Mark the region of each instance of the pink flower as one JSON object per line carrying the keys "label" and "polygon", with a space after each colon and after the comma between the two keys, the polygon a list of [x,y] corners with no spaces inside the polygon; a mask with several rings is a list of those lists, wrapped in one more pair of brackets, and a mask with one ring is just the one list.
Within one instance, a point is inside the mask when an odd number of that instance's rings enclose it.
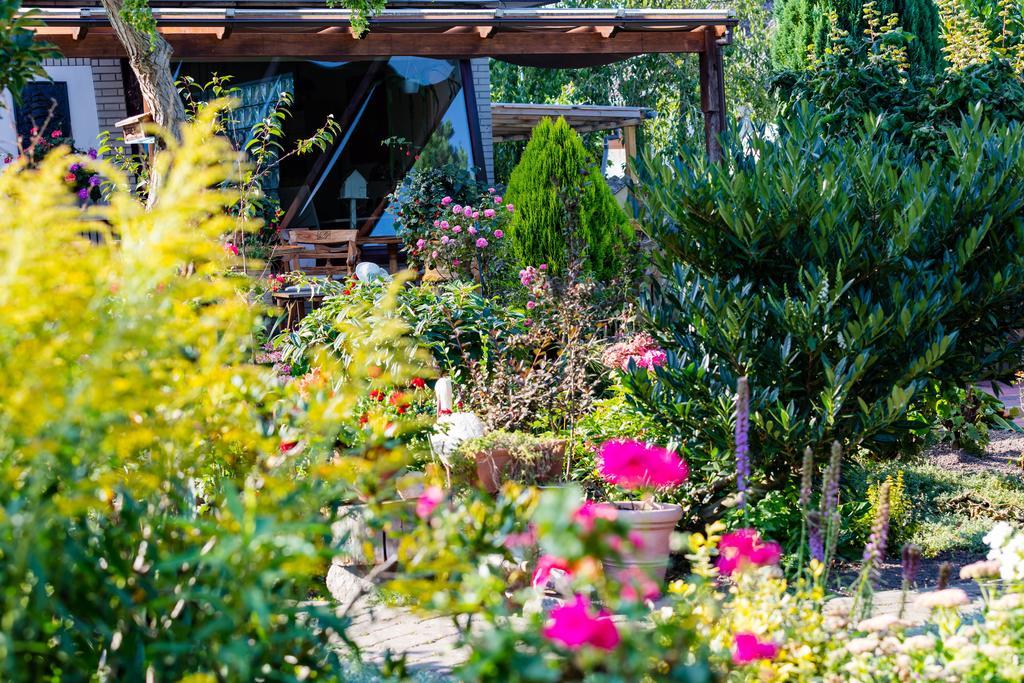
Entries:
{"label": "pink flower", "polygon": [[528,310],[532,310],[537,306],[536,302],[531,300],[526,303],[526,307]]}
{"label": "pink flower", "polygon": [[506,205],[506,207],[507,211],[511,213],[515,211],[515,208],[513,204],[510,203]]}
{"label": "pink flower", "polygon": [[494,194],[496,190],[492,187],[491,187],[487,189],[489,194]]}
{"label": "pink flower", "polygon": [[458,225],[456,225],[452,227],[452,232],[455,233],[460,233],[462,229],[462,226]]}
{"label": "pink flower", "polygon": [[474,219],[478,219],[480,215],[481,214],[477,211],[474,211],[472,214],[472,218]]}
{"label": "pink flower", "polygon": [[62,131],[58,129],[51,132],[51,138],[54,139],[61,137],[62,133]]}
{"label": "pink flower", "polygon": [[579,649],[585,645],[608,651],[614,650],[620,642],[620,636],[608,610],[600,610],[594,616],[588,599],[578,594],[573,601],[551,611],[551,620],[543,631],[543,635],[550,640],[559,643],[572,650]]}
{"label": "pink flower", "polygon": [[469,226],[467,229],[468,234],[472,235],[476,235],[478,231],[477,230],[474,226]]}
{"label": "pink flower", "polygon": [[539,265],[539,270],[544,271],[546,271],[548,266],[547,265],[546,263]]}
{"label": "pink flower", "polygon": [[440,227],[440,222],[439,220],[435,220],[433,223],[434,227]]}
{"label": "pink flower", "polygon": [[452,208],[453,213],[458,214],[462,213],[462,208],[459,204],[455,204]]}
{"label": "pink flower", "polygon": [[544,587],[548,582],[553,571],[557,570],[567,573],[571,573],[571,567],[567,560],[549,555],[543,555],[538,559],[535,571],[532,578],[532,584],[534,588]]}
{"label": "pink flower", "polygon": [[493,234],[496,239],[499,239],[503,238],[504,234],[503,230],[497,229],[499,230],[495,230]]}
{"label": "pink flower", "polygon": [[440,228],[443,229],[447,229],[451,226],[450,225],[448,221],[442,220],[440,223]]}
{"label": "pink flower", "polygon": [[493,209],[486,209],[483,213],[486,218],[493,218],[496,214],[495,210]]}
{"label": "pink flower", "polygon": [[502,199],[504,198],[499,195],[495,195],[494,198],[494,202],[497,206],[498,205],[502,204],[504,200]]}
{"label": "pink flower", "polygon": [[441,201],[441,202],[443,206],[447,206],[452,203],[453,199],[449,196],[445,196]]}
{"label": "pink flower", "polygon": [[747,632],[735,633],[734,635],[733,662],[738,665],[744,665],[762,659],[772,660],[777,656],[780,649],[778,645],[770,641],[761,641],[756,634]]}
{"label": "pink flower", "polygon": [[528,547],[532,546],[537,542],[535,528],[531,527],[525,531],[520,533],[512,533],[508,534],[503,545],[507,548],[511,548]]}
{"label": "pink flower", "polygon": [[483,249],[487,247],[488,246],[488,242],[486,239],[481,237],[481,238],[477,239],[475,244],[478,248]]}
{"label": "pink flower", "polygon": [[448,236],[446,235],[441,237],[441,244],[446,245],[447,245],[449,241],[450,241]]}
{"label": "pink flower", "polygon": [[453,259],[452,264],[453,266],[458,267],[461,263],[460,259]]}
{"label": "pink flower", "polygon": [[463,211],[463,215],[467,217],[472,218],[474,213],[472,207],[466,206]]}
{"label": "pink flower", "polygon": [[427,488],[417,500],[416,511],[416,515],[421,519],[427,519],[445,497],[444,491],[439,486],[432,486]]}
{"label": "pink flower", "polygon": [[431,253],[431,257],[436,259],[438,257],[438,253],[436,250]]}
{"label": "pink flower", "polygon": [[426,243],[427,242],[423,239],[419,239],[416,243],[416,247],[419,249],[423,249]]}
{"label": "pink flower", "polygon": [[618,510],[613,506],[606,503],[595,503],[591,501],[586,501],[573,515],[573,521],[581,527],[585,532],[589,533],[593,531],[596,520],[601,519],[613,521],[617,518]]}
{"label": "pink flower", "polygon": [[719,571],[724,575],[731,575],[736,571],[751,567],[774,565],[781,559],[781,548],[778,543],[770,541],[766,542],[761,539],[757,531],[751,528],[744,528],[736,531],[723,535],[718,547],[719,553],[717,564]]}
{"label": "pink flower", "polygon": [[647,351],[635,361],[639,368],[651,369],[664,365],[667,360],[667,354],[663,351],[658,349]]}
{"label": "pink flower", "polygon": [[659,488],[677,485],[685,481],[688,476],[688,468],[685,462],[673,451],[631,440],[613,440],[603,443],[599,453],[601,473],[608,482],[629,489],[635,489],[651,487]]}
{"label": "pink flower", "polygon": [[625,600],[633,602],[656,600],[661,594],[659,585],[644,571],[637,567],[631,567],[620,574],[617,579],[621,586],[621,597]]}
{"label": "pink flower", "polygon": [[239,253],[237,246],[232,243],[225,243],[224,250],[228,253],[237,256]]}

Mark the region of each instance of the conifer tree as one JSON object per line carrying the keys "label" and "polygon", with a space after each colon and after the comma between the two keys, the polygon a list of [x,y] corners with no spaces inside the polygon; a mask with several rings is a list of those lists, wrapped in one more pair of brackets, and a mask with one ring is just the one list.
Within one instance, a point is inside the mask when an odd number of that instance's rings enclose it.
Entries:
{"label": "conifer tree", "polygon": [[618,203],[596,165],[592,163],[581,138],[563,118],[542,120],[535,129],[518,165],[512,173],[506,196],[507,200],[515,205],[515,213],[507,228],[507,243],[514,259],[522,266],[546,264],[553,273],[565,272],[570,241],[581,246],[584,269],[599,279],[607,280],[621,274],[633,235],[628,218]]}

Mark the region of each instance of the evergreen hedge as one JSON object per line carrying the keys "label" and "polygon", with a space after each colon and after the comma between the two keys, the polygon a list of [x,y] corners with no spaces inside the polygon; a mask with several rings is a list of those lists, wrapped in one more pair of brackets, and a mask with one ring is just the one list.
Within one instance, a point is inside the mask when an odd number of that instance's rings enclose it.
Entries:
{"label": "evergreen hedge", "polygon": [[542,120],[535,129],[518,165],[512,174],[505,199],[515,205],[515,213],[507,228],[507,245],[514,260],[521,266],[546,263],[555,275],[565,270],[569,242],[576,239],[583,249],[584,268],[598,279],[608,280],[620,275],[628,259],[629,245],[634,236],[627,215],[619,205],[596,165],[591,160],[580,137],[563,118]]}

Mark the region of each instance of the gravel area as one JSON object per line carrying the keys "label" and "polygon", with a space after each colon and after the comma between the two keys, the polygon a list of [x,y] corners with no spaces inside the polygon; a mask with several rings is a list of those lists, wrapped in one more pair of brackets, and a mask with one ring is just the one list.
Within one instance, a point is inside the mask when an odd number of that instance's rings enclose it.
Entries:
{"label": "gravel area", "polygon": [[928,462],[945,470],[967,474],[982,471],[987,471],[1009,476],[1024,477],[1024,468],[1022,468],[1022,457],[1024,457],[1024,434],[1001,430],[991,432],[991,442],[983,454],[973,455],[957,449],[950,445],[941,445],[928,450],[924,455]]}

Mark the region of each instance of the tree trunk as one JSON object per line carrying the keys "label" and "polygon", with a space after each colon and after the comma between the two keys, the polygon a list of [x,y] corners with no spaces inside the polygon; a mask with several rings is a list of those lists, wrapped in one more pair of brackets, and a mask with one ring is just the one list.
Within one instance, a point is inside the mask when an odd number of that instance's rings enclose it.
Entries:
{"label": "tree trunk", "polygon": [[[170,60],[174,50],[163,37],[131,25],[121,14],[123,0],[101,0],[113,29],[128,56],[129,64],[138,81],[143,99],[156,124],[177,138],[185,121],[185,110],[174,83]],[[148,205],[153,206],[159,189],[159,179],[151,170]]]}

